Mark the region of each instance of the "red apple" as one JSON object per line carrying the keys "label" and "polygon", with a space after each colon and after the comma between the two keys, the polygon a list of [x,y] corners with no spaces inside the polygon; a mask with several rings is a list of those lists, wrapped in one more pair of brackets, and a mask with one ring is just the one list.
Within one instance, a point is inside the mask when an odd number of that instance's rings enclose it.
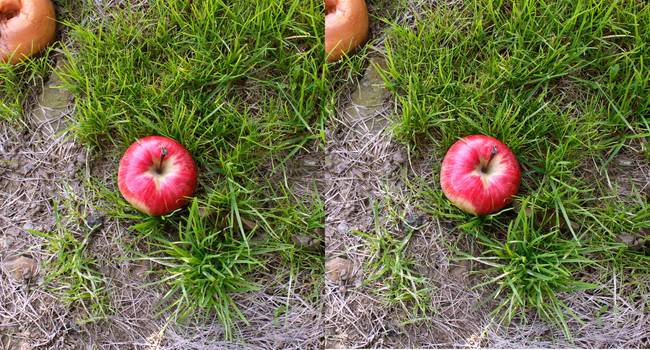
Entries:
{"label": "red apple", "polygon": [[447,198],[455,205],[469,213],[477,215],[484,215],[497,211],[509,203],[517,192],[520,185],[520,168],[517,160],[513,153],[505,144],[494,138],[482,135],[472,135],[463,138],[452,145],[443,159],[441,170],[441,187]]}
{"label": "red apple", "polygon": [[189,152],[179,143],[166,137],[156,136],[143,137],[131,145],[127,150],[121,160],[118,171],[118,186],[124,198],[137,209],[147,214],[155,216],[167,214],[185,205],[197,186],[197,168]]}

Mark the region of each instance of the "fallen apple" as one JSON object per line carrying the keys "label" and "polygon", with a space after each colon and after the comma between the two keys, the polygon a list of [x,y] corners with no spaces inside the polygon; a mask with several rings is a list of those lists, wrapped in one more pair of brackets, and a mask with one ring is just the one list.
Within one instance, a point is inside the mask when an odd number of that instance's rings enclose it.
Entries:
{"label": "fallen apple", "polygon": [[520,168],[517,160],[513,153],[505,144],[494,138],[482,135],[472,135],[463,138],[452,145],[443,159],[441,170],[441,186],[444,194],[456,206],[471,214],[482,215],[492,213],[506,206],[517,192],[520,185]]}
{"label": "fallen apple", "polygon": [[0,0],[0,63],[7,63],[15,64],[26,59],[28,57],[44,48],[54,40],[56,33],[56,20],[54,7],[50,0]]}
{"label": "fallen apple", "polygon": [[167,214],[183,206],[194,192],[197,184],[197,168],[189,152],[179,143],[166,137],[156,136],[150,136],[139,139],[128,148],[120,162],[118,173],[118,186],[124,198],[137,209],[144,213],[155,216]]}
{"label": "fallen apple", "polygon": [[327,62],[334,62],[360,45],[367,37],[369,25],[368,13],[365,0],[325,0],[325,54]]}

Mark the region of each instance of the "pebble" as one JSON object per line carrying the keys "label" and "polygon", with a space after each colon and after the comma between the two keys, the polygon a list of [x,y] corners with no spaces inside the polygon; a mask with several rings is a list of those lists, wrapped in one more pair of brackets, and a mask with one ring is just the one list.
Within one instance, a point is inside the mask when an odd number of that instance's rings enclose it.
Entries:
{"label": "pebble", "polygon": [[467,275],[469,269],[469,265],[468,261],[464,260],[460,260],[462,261],[457,261],[452,264],[450,269],[449,271],[453,277],[457,280],[461,281],[464,280]]}
{"label": "pebble", "polygon": [[351,276],[353,268],[353,264],[350,260],[343,258],[338,257],[336,258],[330,259],[325,262],[325,268],[326,274],[332,282],[337,283],[346,280]]}
{"label": "pebble", "polygon": [[392,161],[398,164],[400,164],[404,162],[407,158],[407,153],[405,149],[403,148],[400,149],[400,150],[394,153],[392,157]]}
{"label": "pebble", "polygon": [[104,223],[104,217],[100,215],[89,215],[86,220],[86,225],[94,231],[100,230]]}
{"label": "pebble", "polygon": [[86,156],[85,152],[80,152],[77,156],[75,162],[77,166],[81,166],[85,165],[86,161]]}
{"label": "pebble", "polygon": [[9,272],[13,279],[19,282],[30,279],[36,276],[38,273],[39,268],[37,260],[24,256],[19,256],[21,257],[13,258],[8,260],[3,263],[5,269]]}
{"label": "pebble", "polygon": [[410,229],[415,230],[419,229],[423,224],[424,223],[424,219],[422,216],[413,214],[405,217],[404,221],[405,223]]}
{"label": "pebble", "polygon": [[151,269],[151,265],[149,261],[147,260],[135,260],[129,267],[129,269],[131,273],[134,277],[138,277],[144,280],[146,279],[148,271],[152,270]]}
{"label": "pebble", "polygon": [[304,234],[297,235],[292,235],[291,239],[294,244],[299,247],[308,251],[316,251],[320,250],[320,241],[318,238],[314,237]]}
{"label": "pebble", "polygon": [[631,160],[624,158],[616,158],[616,163],[620,166],[625,167],[629,167],[633,166],[633,162]]}

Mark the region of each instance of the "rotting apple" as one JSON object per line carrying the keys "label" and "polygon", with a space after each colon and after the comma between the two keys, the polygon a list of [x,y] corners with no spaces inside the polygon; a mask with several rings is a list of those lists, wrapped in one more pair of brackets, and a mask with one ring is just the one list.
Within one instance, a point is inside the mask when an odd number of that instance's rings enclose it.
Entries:
{"label": "rotting apple", "polygon": [[56,19],[54,7],[50,0],[0,0],[0,63],[7,63],[16,64],[49,45],[55,39],[56,33]]}
{"label": "rotting apple", "polygon": [[365,0],[325,0],[325,54],[327,62],[333,62],[339,59],[345,54],[357,48],[367,37],[369,25],[368,12]]}
{"label": "rotting apple", "polygon": [[483,215],[495,212],[510,203],[520,186],[520,169],[518,161],[512,151],[502,142],[492,137],[481,135],[472,135],[463,138],[452,145],[443,159],[441,170],[441,186],[444,194],[453,204],[469,213],[477,215]]}
{"label": "rotting apple", "polygon": [[118,173],[118,186],[124,198],[137,209],[144,213],[154,216],[167,214],[183,206],[194,192],[197,185],[197,168],[189,152],[179,143],[171,139],[160,136],[149,136],[140,139],[132,144],[127,150],[120,162]]}

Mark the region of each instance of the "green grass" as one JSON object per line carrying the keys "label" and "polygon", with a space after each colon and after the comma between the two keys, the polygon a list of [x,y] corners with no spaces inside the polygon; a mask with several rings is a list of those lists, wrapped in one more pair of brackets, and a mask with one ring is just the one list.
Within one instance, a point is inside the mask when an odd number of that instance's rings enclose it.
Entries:
{"label": "green grass", "polygon": [[[625,271],[628,281],[642,280],[649,275],[647,254],[633,250],[618,241],[623,233],[643,237],[642,228],[649,226],[647,195],[637,188],[619,194],[617,182],[625,182],[625,178],[611,178],[613,160],[625,150],[636,155],[641,162],[647,162],[650,106],[650,6],[640,1],[499,1],[477,0],[466,4],[424,8],[408,23],[391,23],[387,31],[386,52],[387,67],[382,73],[387,87],[392,91],[398,110],[393,119],[395,136],[413,150],[416,156],[441,160],[449,147],[461,137],[473,134],[486,134],[504,141],[514,152],[522,167],[522,185],[516,202],[534,207],[524,211],[508,207],[497,213],[479,218],[464,214],[450,204],[440,191],[439,178],[416,179],[412,195],[433,216],[451,221],[481,245],[483,257],[494,258],[496,275],[490,269],[488,284],[497,285],[499,306],[495,311],[509,321],[515,313],[533,308],[541,316],[559,325],[569,340],[570,336],[564,319],[572,315],[553,294],[575,287],[608,282],[614,271]],[[584,265],[597,261],[597,280],[583,280],[575,272]],[[631,295],[648,292],[630,282]],[[435,175],[439,174],[439,161],[434,162]]]}
{"label": "green grass", "polygon": [[230,297],[230,293],[241,293],[261,289],[262,285],[248,280],[246,275],[257,269],[267,269],[265,255],[282,250],[290,250],[292,246],[277,244],[267,240],[259,242],[250,241],[255,231],[240,237],[235,231],[218,227],[218,221],[210,220],[210,216],[200,215],[198,201],[194,199],[187,216],[178,223],[178,230],[171,238],[162,232],[153,232],[143,226],[135,226],[151,238],[149,242],[153,250],[145,254],[134,252],[143,259],[151,260],[165,267],[155,273],[162,275],[152,285],[167,284],[171,286],[164,295],[161,302],[164,306],[161,312],[172,308],[174,316],[181,321],[194,312],[204,314],[213,310],[225,327],[225,338],[232,338],[233,319],[247,320]]}
{"label": "green grass", "polygon": [[317,4],[308,2],[289,6],[271,1],[259,3],[255,6],[228,6],[217,1],[202,2],[198,5],[188,1],[153,1],[144,14],[119,10],[111,24],[91,29],[70,22],[70,35],[77,41],[76,56],[70,63],[66,78],[69,88],[76,93],[79,116],[74,131],[79,138],[95,146],[108,142],[115,146],[124,147],[142,135],[155,133],[170,136],[182,143],[198,158],[211,161],[206,163],[229,162],[235,165],[235,172],[246,172],[263,158],[259,155],[294,148],[319,132],[319,99],[325,84],[319,76],[321,58],[319,54]]}
{"label": "green grass", "polygon": [[32,234],[44,238],[46,251],[52,255],[45,265],[47,272],[45,286],[70,307],[74,307],[83,310],[81,322],[91,322],[103,319],[111,312],[110,301],[111,287],[106,278],[99,270],[99,264],[88,248],[97,227],[88,227],[84,219],[83,212],[70,201],[66,201],[64,210],[67,214],[63,217],[60,216],[60,211],[56,202],[54,202],[54,210],[56,226],[53,232],[41,232],[30,230]]}
{"label": "green grass", "polygon": [[598,263],[586,257],[594,251],[580,244],[578,240],[563,237],[559,227],[548,228],[549,221],[554,217],[535,206],[534,201],[525,198],[515,220],[508,223],[505,241],[485,235],[479,226],[466,225],[465,229],[477,238],[477,243],[483,247],[481,257],[474,257],[457,249],[453,251],[467,259],[473,260],[492,267],[479,273],[492,274],[496,276],[476,285],[475,289],[492,283],[498,286],[489,298],[494,298],[500,294],[505,295],[491,314],[500,315],[500,321],[510,323],[515,315],[519,314],[524,323],[526,322],[526,309],[533,308],[537,310],[539,315],[549,322],[555,324],[561,328],[567,338],[571,341],[571,333],[567,325],[565,312],[579,322],[583,322],[557,297],[556,293],[588,289],[599,289],[597,285],[576,280],[573,275],[589,266]]}
{"label": "green grass", "polygon": [[52,49],[46,49],[37,56],[30,58],[19,64],[15,65],[0,63],[0,120],[17,125],[25,125],[24,107],[29,90],[37,90],[40,86],[47,78],[49,69],[50,57],[53,51]]}
{"label": "green grass", "polygon": [[[375,232],[369,233],[354,231],[359,235],[364,238],[369,252],[370,259],[366,265],[367,278],[364,284],[369,286],[375,294],[379,295],[384,302],[392,306],[397,306],[406,312],[411,317],[417,317],[431,311],[430,298],[433,288],[429,287],[430,280],[416,271],[416,259],[409,254],[407,249],[413,234],[417,227],[411,227],[403,221],[397,222],[402,215],[394,211],[395,207],[386,201],[381,203],[388,211],[386,217],[388,224],[381,224],[379,211],[380,203],[374,202],[373,213],[375,221]],[[405,232],[403,236],[398,235],[386,226],[403,228]]]}
{"label": "green grass", "polygon": [[17,120],[22,117],[22,103],[21,103],[23,94],[20,88],[20,75],[17,68],[4,63],[0,69],[4,71],[0,76],[1,81],[0,88],[0,116],[7,121]]}
{"label": "green grass", "polygon": [[[321,104],[327,85],[322,75],[322,4],[315,1],[286,3],[270,0],[227,4],[221,1],[153,0],[133,11],[105,6],[106,17],[100,18],[91,10],[100,5],[88,2],[80,6],[81,17],[62,20],[73,45],[59,48],[67,62],[58,74],[74,96],[76,121],[71,125],[72,137],[93,149],[94,155],[114,161],[116,174],[118,158],[132,142],[147,135],[162,135],[177,140],[190,151],[199,169],[199,184],[193,204],[163,217],[148,217],[137,212],[122,199],[116,186],[116,175],[108,184],[91,177],[85,184],[92,196],[102,198],[97,207],[139,232],[138,240],[121,243],[133,250],[136,259],[150,259],[163,265],[159,282],[168,292],[158,311],[171,310],[171,315],[181,323],[188,315],[198,318],[213,311],[224,324],[224,339],[238,338],[236,326],[247,321],[230,297],[234,293],[244,293],[262,286],[257,270],[264,269],[276,277],[262,287],[283,288],[289,304],[296,293],[305,301],[317,303],[322,282],[322,249],[313,250],[296,243],[294,236],[307,236],[321,247],[324,210],[315,186],[303,197],[296,194],[286,172],[286,162],[299,153],[320,152],[324,132]],[[72,297],[74,291],[91,290],[95,277],[92,260],[81,259],[87,244],[72,241],[65,226],[61,226],[58,233],[43,233],[61,257],[53,261],[51,278],[71,280],[64,294]],[[17,68],[14,75],[7,75],[1,89],[12,89],[8,101],[14,104],[23,103]],[[103,305],[103,300],[81,294],[78,300]],[[141,238],[149,245],[149,251],[138,251],[134,248]],[[88,279],[76,280],[86,270]]]}

